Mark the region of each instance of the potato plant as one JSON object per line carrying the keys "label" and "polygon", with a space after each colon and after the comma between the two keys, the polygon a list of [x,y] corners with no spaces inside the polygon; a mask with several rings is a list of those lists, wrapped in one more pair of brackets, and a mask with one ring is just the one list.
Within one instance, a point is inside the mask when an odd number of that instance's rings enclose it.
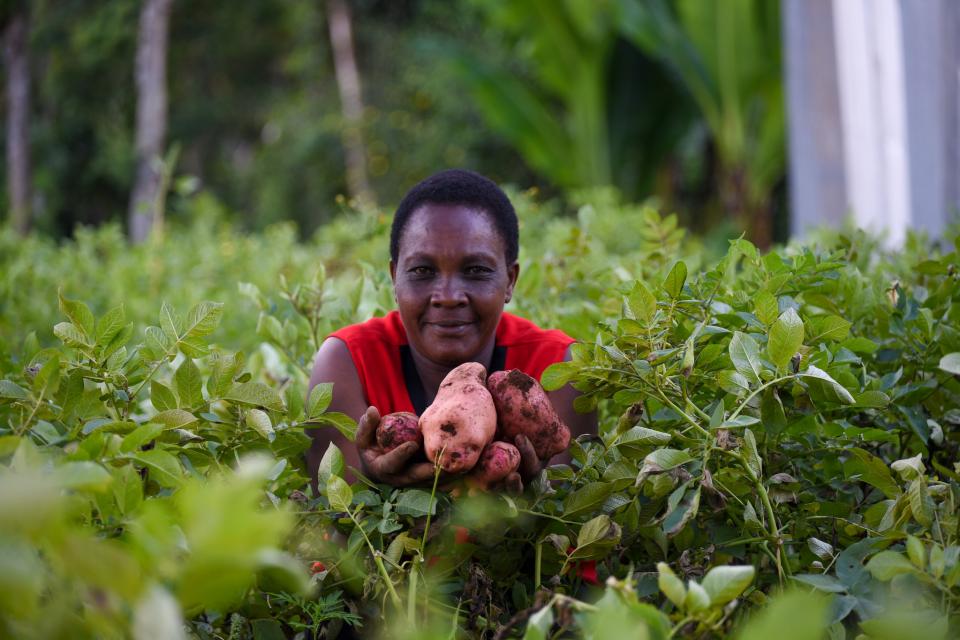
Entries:
{"label": "potato plant", "polygon": [[[572,463],[550,467],[519,496],[476,490],[455,497],[437,485],[398,489],[360,478],[348,485],[343,455],[332,446],[321,461],[315,494],[302,461],[310,428],[353,430],[351,419],[327,411],[332,389],[324,384],[305,394],[311,356],[329,329],[389,308],[389,283],[374,268],[283,280],[273,295],[264,283],[231,284],[233,312],[247,315],[246,357],[217,343],[225,306],[206,301],[184,310],[157,301],[153,290],[129,290],[137,310],[152,300],[160,315],[146,328],[122,306],[78,303],[76,286],[50,293],[60,318],[18,328],[0,367],[0,636],[47,637],[333,638],[342,635],[401,637],[897,638],[921,627],[930,638],[957,635],[960,592],[958,425],[960,421],[960,313],[956,249],[913,240],[902,253],[882,256],[870,238],[835,236],[762,255],[742,239],[713,268],[701,269],[680,246],[682,232],[648,211],[630,220],[649,238],[649,262],[606,254],[603,223],[585,208],[578,217],[549,224],[545,236],[564,240],[529,269],[532,283],[516,297],[520,310],[542,325],[562,325],[581,339],[572,362],[548,368],[541,382],[549,389],[570,382],[582,391],[581,409],[599,409],[601,433],[571,441]],[[5,327],[14,319],[21,297],[3,310]],[[348,249],[360,256],[374,241],[366,237]]]}

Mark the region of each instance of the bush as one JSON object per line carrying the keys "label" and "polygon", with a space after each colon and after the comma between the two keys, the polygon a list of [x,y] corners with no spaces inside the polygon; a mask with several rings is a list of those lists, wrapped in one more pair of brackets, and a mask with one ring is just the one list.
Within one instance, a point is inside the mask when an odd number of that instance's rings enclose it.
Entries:
{"label": "bush", "polygon": [[[170,244],[122,249],[115,230],[94,231],[63,247],[2,235],[4,264],[23,269],[33,251],[42,264],[27,296],[7,274],[2,323],[6,354],[0,365],[0,537],[2,633],[22,637],[188,634],[197,637],[334,637],[346,627],[393,636],[625,636],[768,637],[770,628],[790,637],[889,637],[922,623],[929,637],[956,635],[960,576],[958,443],[960,354],[957,253],[916,239],[899,255],[881,255],[873,240],[854,233],[760,255],[750,243],[736,239],[723,259],[694,262],[700,246],[652,211],[607,202],[565,218],[521,195],[517,198],[527,232],[515,309],[542,324],[562,327],[581,339],[573,362],[553,366],[542,377],[547,388],[571,382],[582,391],[581,409],[599,409],[601,433],[572,442],[572,463],[550,467],[522,496],[490,495],[455,498],[433,487],[406,489],[343,480],[343,455],[331,446],[320,465],[320,494],[312,494],[302,459],[312,427],[353,432],[350,417],[327,412],[331,389],[323,384],[305,398],[311,356],[329,329],[387,310],[392,300],[379,255],[385,248],[386,221],[372,211],[328,228],[309,246],[279,235],[240,236],[216,224],[172,231]],[[141,285],[151,261],[166,275],[155,288]],[[55,318],[48,302],[59,278],[64,281]],[[211,291],[234,306],[191,299]],[[621,237],[628,232],[644,240],[629,252]],[[97,313],[70,296],[81,290]]]}

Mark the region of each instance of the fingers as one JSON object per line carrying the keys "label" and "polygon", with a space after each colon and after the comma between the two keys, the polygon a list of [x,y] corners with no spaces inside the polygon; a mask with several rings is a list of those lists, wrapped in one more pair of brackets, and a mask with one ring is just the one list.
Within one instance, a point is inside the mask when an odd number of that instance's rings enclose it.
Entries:
{"label": "fingers", "polygon": [[[432,483],[435,468],[433,463],[429,462],[423,462],[412,465],[404,476],[404,480],[411,484],[423,484]],[[443,474],[441,474],[440,482],[443,482]]]}
{"label": "fingers", "polygon": [[504,486],[507,492],[513,495],[519,495],[523,493],[523,482],[520,474],[516,472],[511,472],[506,478],[504,482]]}
{"label": "fingers", "polygon": [[408,464],[409,460],[419,449],[419,445],[415,442],[407,442],[390,451],[378,456],[373,457],[369,462],[371,468],[377,476],[394,475],[400,474]]}
{"label": "fingers", "polygon": [[360,449],[368,449],[375,446],[375,436],[380,418],[379,412],[376,407],[370,406],[360,418],[355,437],[356,446]]}
{"label": "fingers", "polygon": [[530,478],[538,474],[542,468],[542,464],[530,440],[524,434],[520,434],[515,437],[514,442],[521,455],[520,473],[523,478]]}

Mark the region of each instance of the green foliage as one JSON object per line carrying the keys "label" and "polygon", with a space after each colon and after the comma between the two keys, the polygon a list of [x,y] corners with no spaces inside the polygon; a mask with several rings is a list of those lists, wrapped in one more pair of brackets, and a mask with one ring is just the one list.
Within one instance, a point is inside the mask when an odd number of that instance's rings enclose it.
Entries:
{"label": "green foliage", "polygon": [[[839,237],[761,255],[750,243],[736,239],[721,260],[704,257],[669,217],[601,198],[568,219],[522,195],[516,198],[525,234],[520,281],[512,308],[543,325],[560,326],[580,338],[573,361],[549,368],[542,381],[550,389],[571,382],[584,393],[577,406],[599,410],[601,433],[573,441],[568,463],[551,466],[520,495],[455,496],[446,485],[398,489],[361,479],[347,483],[343,452],[332,446],[320,461],[319,493],[313,493],[302,462],[310,428],[353,430],[351,417],[328,412],[332,390],[327,384],[305,394],[311,356],[330,329],[388,310],[392,303],[382,261],[386,225],[368,212],[326,229],[317,244],[297,244],[288,235],[244,236],[200,219],[194,229],[170,229],[169,243],[119,251],[117,231],[104,230],[58,248],[34,238],[8,244],[3,263],[21,275],[33,249],[41,256],[30,296],[8,283],[2,314],[6,354],[0,362],[0,615],[5,635],[24,637],[178,634],[186,627],[195,637],[293,637],[298,633],[380,633],[389,637],[468,637],[500,631],[504,637],[768,637],[774,628],[797,637],[892,637],[910,625],[953,636],[960,592],[958,383],[952,357],[959,352],[957,254],[913,240],[904,252],[877,259],[877,246],[866,236]],[[154,288],[135,285],[151,269],[163,274]]]}

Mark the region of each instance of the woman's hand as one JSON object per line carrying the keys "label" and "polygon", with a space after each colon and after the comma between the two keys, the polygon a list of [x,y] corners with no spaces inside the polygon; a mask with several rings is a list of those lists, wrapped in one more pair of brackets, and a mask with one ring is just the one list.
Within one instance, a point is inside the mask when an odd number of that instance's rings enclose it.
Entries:
{"label": "woman's hand", "polygon": [[384,452],[376,443],[376,433],[380,420],[380,414],[376,407],[370,406],[359,420],[355,441],[363,470],[371,479],[397,487],[431,483],[434,476],[434,464],[426,461],[412,462],[413,457],[420,451],[420,446],[415,442],[407,442],[388,452]]}
{"label": "woman's hand", "polygon": [[508,475],[504,482],[507,491],[516,495],[522,493],[525,483],[529,483],[537,477],[548,462],[540,459],[529,439],[524,434],[519,434],[514,438],[514,443],[521,455],[521,462],[518,470]]}

